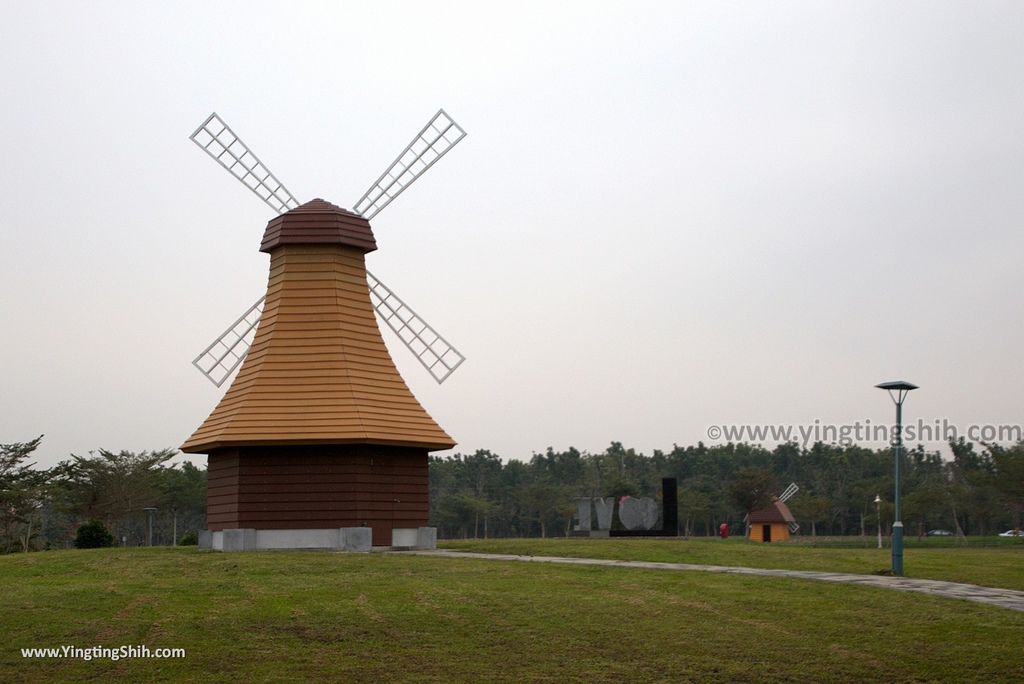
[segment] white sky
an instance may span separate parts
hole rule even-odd
[[[467,355],[468,362],[439,387],[388,331],[385,335],[399,368],[425,407],[468,452],[482,447],[518,459],[549,447],[601,450],[613,439],[645,451],[697,443],[710,423],[889,421],[893,407],[873,383],[904,378],[923,386],[907,401],[907,419],[1021,423],[1024,153],[1024,6],[1017,3],[727,3],[517,3],[500,11],[491,3],[34,3],[4,0],[0,36],[0,231],[0,442],[25,441],[45,432],[41,465],[93,450],[177,447],[208,414],[222,394],[189,365],[192,358],[265,290],[268,257],[257,250],[271,211],[186,139],[212,109],[220,113],[302,202],[317,196],[349,207],[440,105],[470,133],[460,145],[373,222],[380,250],[368,256],[368,266]]]

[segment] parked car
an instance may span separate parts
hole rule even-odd
[[[1024,533],[1019,529],[1012,529],[999,534],[1000,537],[1015,537],[1024,536]]]
[[[948,530],[938,529],[934,529],[936,530],[931,530],[927,532],[927,536],[951,536],[954,534]]]

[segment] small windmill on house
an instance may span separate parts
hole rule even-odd
[[[786,503],[800,490],[796,483],[792,483],[777,497],[773,497],[772,501],[765,507],[751,512],[748,518],[749,537],[751,541],[768,543],[787,540],[791,533],[795,533],[800,528]]]
[[[365,255],[377,248],[369,221],[464,137],[466,133],[441,109],[349,211],[318,198],[301,205],[215,112],[191,135],[191,139],[274,210],[259,249],[271,255],[267,293],[196,358],[193,364],[218,388],[241,366],[219,404],[181,448],[187,453],[208,453],[208,544],[226,550],[261,548],[367,548],[372,545],[429,545],[427,452],[454,447],[455,443],[421,406],[399,374],[382,338],[374,313],[393,330],[439,384],[465,360],[461,354],[365,267]]]

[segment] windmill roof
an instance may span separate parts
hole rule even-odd
[[[754,523],[791,523],[796,521],[787,505],[783,502],[775,499],[767,507],[751,512],[749,518],[749,522]]]
[[[378,249],[368,220],[359,215],[337,206],[320,198],[316,198],[277,217],[268,222],[259,251],[269,252],[278,246],[292,244],[338,244],[356,248],[365,253]]]
[[[253,342],[236,377],[216,408],[180,449],[189,453],[210,453],[212,449],[261,445],[344,444],[358,443],[417,447],[432,450],[451,448],[456,443],[427,413],[403,381],[385,345],[378,326],[367,285],[363,252],[358,248],[334,244],[283,245],[272,252],[266,301]]]

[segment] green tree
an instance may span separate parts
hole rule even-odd
[[[948,465],[950,480],[953,486],[951,491],[954,514],[958,523],[967,534],[988,534],[992,532],[996,522],[1003,514],[999,493],[995,485],[995,471],[991,455],[988,451],[981,453],[975,451],[973,443],[961,439],[948,442],[954,459]]]
[[[988,446],[988,451],[991,453],[995,471],[995,486],[1002,500],[1013,516],[1015,529],[1021,529],[1022,519],[1024,512],[1024,440],[1009,449],[993,445]]]
[[[469,532],[480,515],[485,513],[489,505],[486,500],[468,493],[456,493],[447,495],[438,505],[435,521],[438,525],[449,532],[449,536],[460,536],[465,539],[470,536]],[[477,534],[474,530],[474,539]]]
[[[763,508],[769,504],[778,491],[778,482],[774,474],[766,468],[753,466],[747,466],[739,469],[729,484],[729,495],[733,502],[742,509],[748,517],[753,511]],[[749,518],[747,524],[747,531],[749,534]]]
[[[765,468],[748,466],[739,469],[729,483],[728,493],[733,502],[747,514],[767,506],[778,492],[778,481],[774,474]]]
[[[466,483],[471,489],[471,494],[473,501],[469,502],[473,517],[473,538],[479,538],[481,529],[481,519],[483,523],[483,537],[488,539],[490,514],[495,507],[495,490],[501,473],[501,462],[499,457],[487,450],[478,450],[471,456],[465,457],[463,461],[463,471]]]
[[[788,504],[797,521],[810,522],[812,538],[816,536],[816,525],[828,518],[830,510],[830,501],[827,497],[799,494]]]
[[[80,549],[103,548],[113,546],[113,537],[102,522],[98,520],[93,520],[79,526],[76,535],[75,546]]]
[[[157,505],[159,511],[157,523],[162,535],[177,541],[179,533],[186,530],[194,531],[205,528],[207,489],[207,472],[186,461],[178,465],[156,469],[154,475],[154,483],[161,496]],[[170,526],[170,535],[166,534]]]
[[[169,449],[136,453],[127,451],[113,452],[101,449],[96,454],[90,453],[89,457],[72,456],[71,460],[62,462],[61,467],[64,478],[65,497],[70,510],[81,519],[94,519],[104,521],[116,537],[132,537],[140,541],[145,537],[146,517],[143,512],[146,507],[158,507],[165,495],[160,487],[161,475],[167,461],[175,455],[175,451]]]
[[[554,520],[559,521],[568,513],[570,520],[574,509],[566,506],[566,501],[570,498],[564,489],[552,483],[543,481],[536,481],[527,485],[521,492],[523,507],[532,520],[536,521],[539,525],[542,539],[546,537],[548,527]]]
[[[940,477],[930,477],[919,482],[907,493],[903,497],[903,514],[904,522],[910,522],[916,525],[919,538],[923,538],[928,528],[941,523],[948,508],[948,493],[945,481]]]
[[[34,534],[33,526],[39,510],[45,502],[47,485],[51,477],[50,471],[34,469],[35,463],[27,463],[27,460],[40,444],[43,436],[41,435],[33,440],[22,443],[0,444],[0,551],[9,552],[20,544],[25,552],[31,547]]]
[[[683,520],[683,535],[688,538],[693,534],[694,521],[707,515],[711,506],[711,499],[706,493],[685,487],[678,490],[678,512]]]

